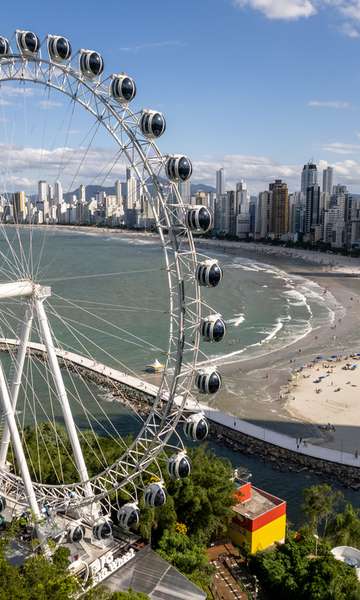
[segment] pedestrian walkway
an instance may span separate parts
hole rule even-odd
[[[290,436],[264,428],[223,412],[217,408],[202,404],[194,400],[186,400],[185,409],[197,411],[202,410],[209,421],[236,431],[242,434],[269,444],[292,451],[298,454],[330,462],[360,468],[360,456],[308,443],[304,440],[300,445],[299,440]],[[156,398],[158,388],[154,385],[105,365],[93,359],[60,349],[55,349],[58,357],[97,373],[117,382]],[[4,348],[18,346],[18,339],[0,338],[0,345]],[[45,345],[39,343],[31,342],[28,347],[39,352],[46,353]],[[179,404],[184,400],[180,397],[174,400]]]

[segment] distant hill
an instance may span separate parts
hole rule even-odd
[[[215,187],[205,184],[191,184],[191,193],[194,194],[199,191],[210,192],[214,192],[216,191]]]

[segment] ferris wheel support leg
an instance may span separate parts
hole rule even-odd
[[[42,516],[37,501],[21,440],[17,426],[13,408],[1,362],[0,363],[0,399],[3,411],[5,415],[8,426],[11,436],[15,455],[18,467],[21,474],[30,508],[35,522],[35,527],[38,539],[43,550],[46,555],[50,556],[50,551],[40,523]]]
[[[48,320],[43,304],[45,298],[35,299],[35,307],[40,327],[42,340],[46,348],[49,363],[57,394],[61,405],[66,428],[68,433],[74,456],[75,461],[81,482],[85,482],[85,495],[89,498],[93,496],[92,487],[90,483],[87,469],[78,437],[67,394],[57,357]]]
[[[13,409],[15,411],[22,379],[27,347],[29,340],[33,318],[33,306],[32,302],[29,302],[26,312],[24,321],[21,330],[19,342],[15,363],[15,369],[10,391],[11,400]],[[0,468],[5,466],[10,440],[10,430],[8,425],[6,422],[5,424],[0,447]]]

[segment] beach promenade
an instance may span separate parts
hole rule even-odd
[[[254,439],[299,454],[328,462],[360,468],[360,456],[356,453],[350,453],[315,445],[299,439],[256,425],[230,414],[225,413],[218,408],[188,400],[185,408],[190,411],[202,410],[210,422],[237,432]],[[157,395],[158,388],[152,384],[107,366],[90,358],[57,348],[56,353],[58,357],[82,368],[98,374],[113,381],[153,397]],[[0,338],[0,348],[5,351],[18,345],[17,339]],[[39,343],[31,342],[27,347],[40,353],[46,353],[45,346]]]

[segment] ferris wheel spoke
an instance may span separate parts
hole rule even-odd
[[[119,433],[103,408],[100,402],[99,402],[87,383],[86,378],[82,376],[80,369],[74,362],[73,366],[78,376],[81,378],[92,398],[103,415],[106,419],[110,427],[114,434],[119,437]],[[79,331],[77,330],[58,314],[54,311],[51,312],[58,318],[75,339],[75,340],[85,353],[87,355],[92,358],[87,347],[82,342],[79,337]],[[112,433],[108,429],[104,429],[104,426],[98,421],[99,425],[108,436],[112,437]],[[71,351],[77,351],[78,349],[66,343],[66,347]],[[120,435],[119,447],[124,447],[124,443]],[[135,410],[135,414],[142,423],[142,420]],[[57,341],[57,347],[62,348],[61,344]],[[95,421],[96,419],[93,414],[92,417]],[[68,374],[71,379],[71,377],[69,370]],[[113,439],[116,444],[116,440],[114,437]],[[67,367],[66,362],[65,365]]]
[[[52,311],[54,315],[61,321],[64,326],[70,333],[74,337],[78,347],[71,346],[67,343],[65,347],[71,351],[77,351],[80,346],[84,354],[92,358],[92,356],[89,351],[87,347],[84,345],[79,336],[79,332],[74,326],[70,324],[62,317],[55,311]],[[86,380],[86,377],[82,377],[81,372],[78,366],[74,363],[74,367],[77,374],[83,381],[88,391],[91,395],[93,399],[96,403],[101,412],[108,422],[110,427],[113,431],[115,435],[119,436],[119,434],[113,423],[110,419],[100,403],[98,401],[95,395],[90,388]],[[139,420],[139,421],[143,421],[135,409],[134,408],[134,412]],[[110,430],[106,430],[106,435],[111,435]],[[122,439],[120,445],[123,445]]]
[[[117,338],[130,344],[138,345],[140,347],[146,346],[150,349],[159,351],[163,353],[165,350],[155,345],[143,338],[139,336],[134,334],[110,321],[91,311],[85,308],[74,303],[67,299],[56,294],[53,296],[60,298],[74,308],[76,308],[92,317],[92,318],[104,323],[112,328],[117,330],[125,334],[131,338],[130,340],[119,337],[112,334],[107,334],[112,336]],[[93,329],[99,331],[98,329],[90,325],[86,325],[87,328]]]
[[[136,377],[137,377],[137,373],[129,367],[122,361],[113,355],[103,348],[92,339],[85,334],[76,327],[76,333],[79,339],[83,339],[85,343],[100,351],[117,364],[126,372],[128,372]],[[63,322],[70,326],[71,326],[71,323],[75,323],[79,326],[79,323],[75,320],[63,317],[60,317]],[[81,324],[83,326],[89,329],[98,333],[103,333],[103,330],[99,330],[99,329],[89,325]],[[58,313],[51,308],[51,312],[53,312],[54,316],[59,317]],[[90,354],[88,349],[87,351],[88,355],[91,359],[92,357],[91,352]],[[118,336],[112,336],[117,338],[119,340]]]
[[[23,377],[23,381],[21,385],[24,397],[23,419],[25,419],[26,412],[26,408],[28,405],[33,418],[34,428],[37,450],[37,455],[39,460],[40,461],[39,440],[39,432],[36,404],[40,406],[45,417],[48,418],[47,412],[44,408],[35,390],[31,365],[31,361],[29,361],[31,372],[30,380],[27,372]],[[33,458],[27,446],[24,432],[24,428],[20,429],[22,433],[21,437],[24,442],[33,473],[36,479],[37,479],[41,470],[40,462],[38,464],[38,468],[36,468],[33,462]],[[19,425],[20,423],[17,413],[14,414]],[[51,398],[52,391],[50,386],[48,384],[48,388]],[[7,321],[7,320],[2,312],[1,319]],[[57,438],[56,428],[54,426],[55,437]],[[9,329],[12,329],[8,322],[6,324]],[[47,447],[44,441],[45,452],[47,452]],[[30,399],[28,392],[29,388],[31,396]],[[48,456],[50,462],[52,457]],[[14,351],[12,355],[16,355]],[[43,377],[42,373],[39,374]],[[32,404],[31,401],[31,397],[32,397]],[[40,433],[42,435],[41,430]]]

